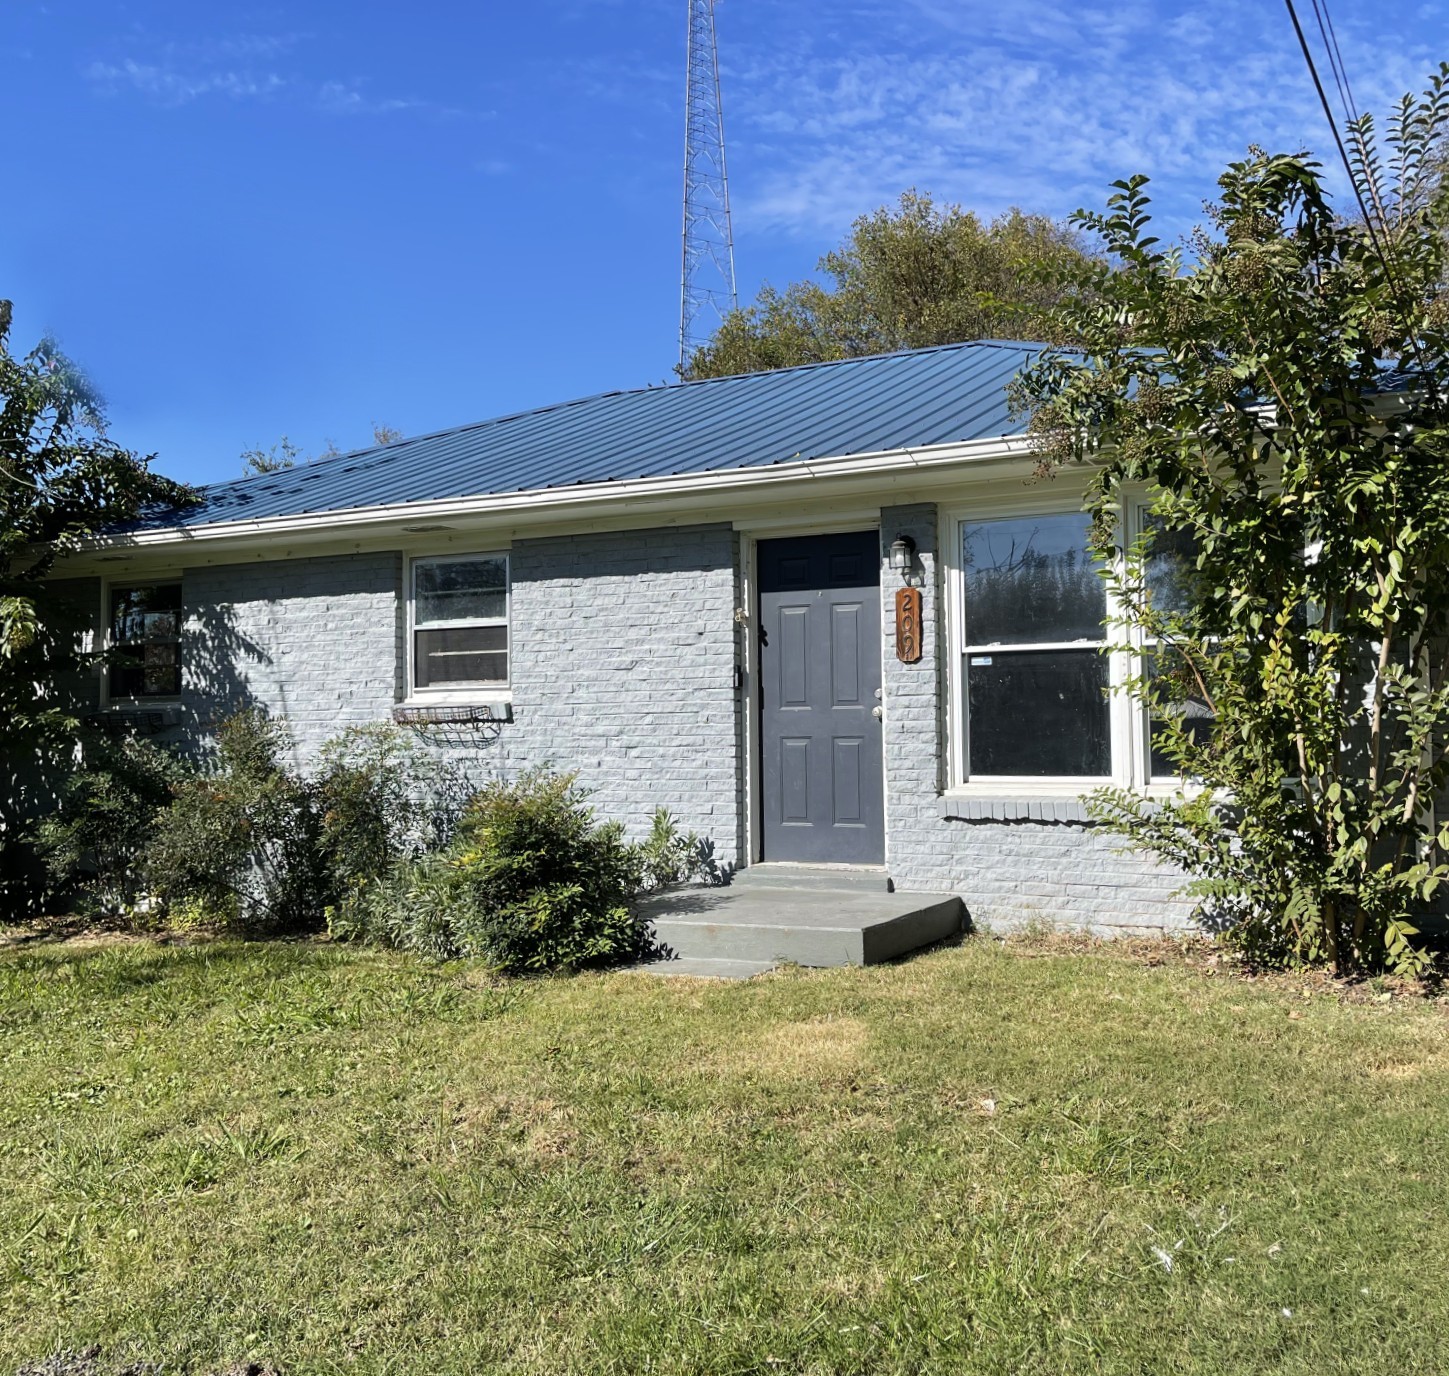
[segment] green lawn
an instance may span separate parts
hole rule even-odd
[[[494,986],[476,971],[326,945],[90,943],[13,947],[0,957],[0,1370],[99,1342],[109,1363],[142,1358],[193,1373],[254,1356],[286,1372],[1053,1373],[1443,1372],[1449,1364],[1449,1007],[1420,999],[1346,1000],[1283,980],[1250,982],[1195,961],[1118,950],[976,940],[892,967],[780,973],[746,983],[664,982],[625,973]]]

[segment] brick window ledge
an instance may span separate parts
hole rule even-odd
[[[940,796],[940,814],[944,819],[968,822],[1004,821],[1059,825],[1092,825],[1084,800],[1080,797],[1026,796],[987,796],[976,794],[947,794]]]

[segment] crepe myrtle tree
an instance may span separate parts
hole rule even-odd
[[[1255,150],[1225,171],[1208,225],[1178,249],[1153,238],[1146,178],[1117,182],[1104,214],[1077,212],[1075,224],[1100,238],[1108,258],[1090,263],[1064,308],[1063,332],[1081,340],[1080,352],[1046,352],[1017,383],[1044,473],[1071,461],[1089,461],[1093,537],[1121,611],[1114,637],[1137,657],[1126,691],[1148,704],[1155,752],[1187,783],[1165,798],[1106,788],[1091,800],[1095,819],[1186,871],[1201,916],[1259,959],[1329,963],[1339,974],[1384,969],[1419,973],[1429,961],[1426,923],[1449,881],[1445,790],[1449,775],[1449,312],[1446,302],[1446,199],[1436,173],[1449,115],[1449,65],[1420,97],[1405,97],[1381,140],[1370,117],[1347,128],[1354,181],[1365,212],[1345,217],[1330,200],[1317,162]],[[1144,493],[1151,512],[1141,533],[1124,535],[1124,512]]]
[[[74,630],[56,614],[55,599],[39,595],[60,559],[106,527],[133,519],[149,506],[181,504],[189,500],[188,490],[151,472],[147,461],[109,440],[99,399],[80,373],[49,340],[22,357],[9,352],[11,304],[0,299],[0,724],[0,766],[0,847],[13,833],[21,779],[27,770],[70,748],[78,723],[61,687],[66,677],[98,659],[99,652],[84,650]]]

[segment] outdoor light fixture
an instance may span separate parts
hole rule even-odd
[[[903,582],[909,584],[913,573],[916,548],[915,542],[909,535],[899,534],[889,547],[889,568],[901,575]]]

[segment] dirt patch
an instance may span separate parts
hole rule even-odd
[[[575,1154],[580,1137],[572,1107],[548,1097],[500,1094],[480,1103],[469,1105],[460,1104],[450,1114],[452,1140],[471,1151],[496,1151],[500,1145],[511,1146],[540,1161],[558,1160]]]
[[[191,945],[219,939],[224,934],[207,930],[179,932],[164,930],[146,931],[118,922],[113,925],[91,917],[63,917],[51,919],[38,919],[9,926],[0,926],[0,952],[22,949],[37,945],[57,945],[75,948],[140,944],[163,945]]]

